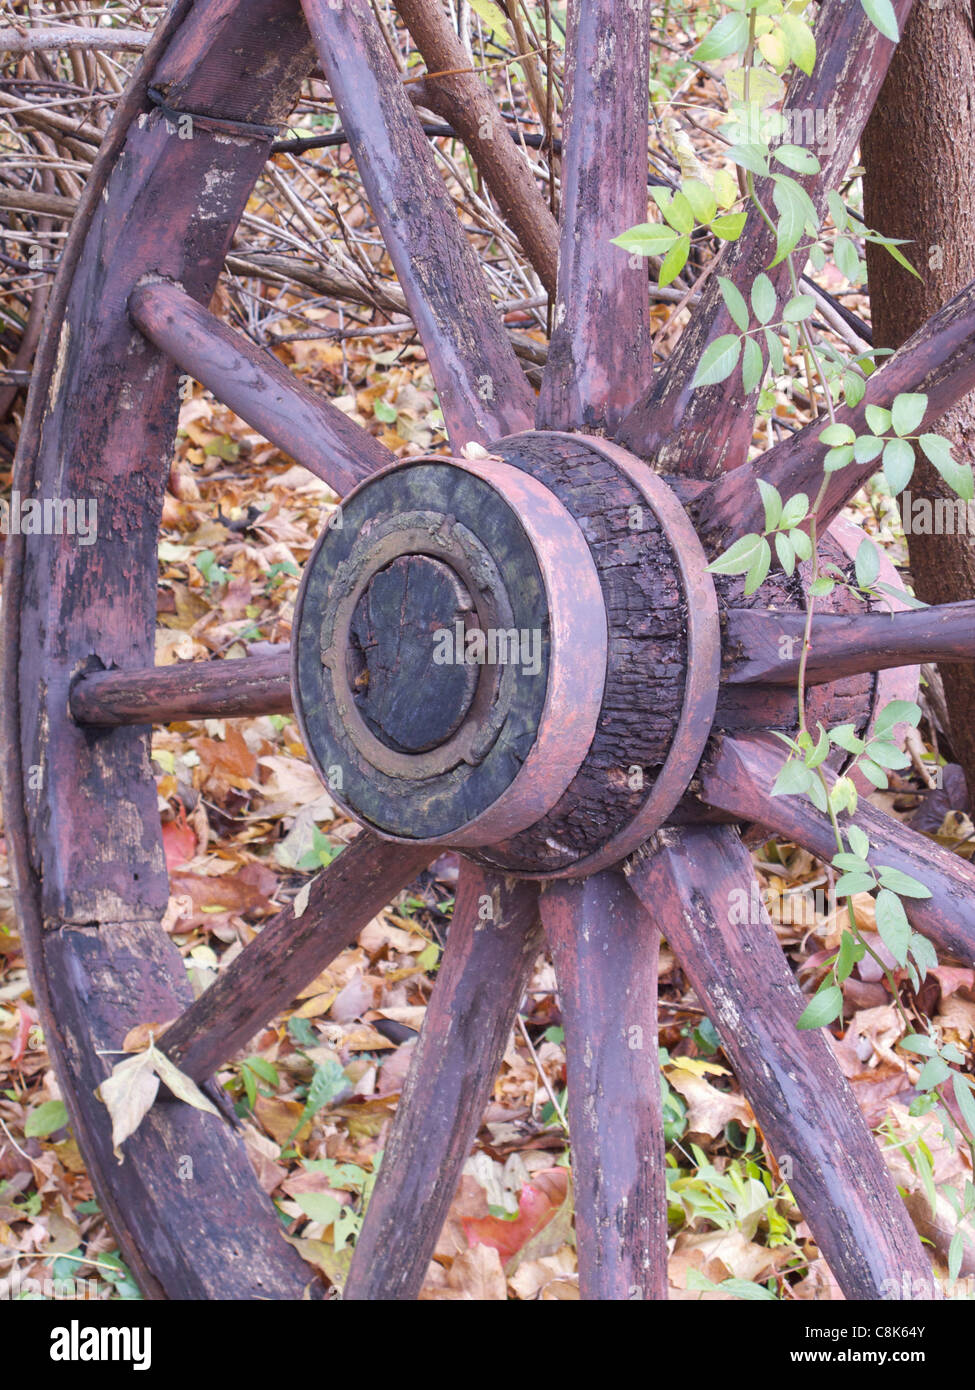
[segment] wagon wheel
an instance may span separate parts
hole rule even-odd
[[[232,1125],[171,1100],[155,1105],[117,1165],[96,1088],[131,1025],[178,1014],[165,1046],[185,1072],[202,1082],[284,1005],[446,844],[465,854],[449,941],[344,1295],[355,1299],[415,1296],[498,1067],[544,929],[558,973],[566,1031],[582,1294],[587,1298],[666,1297],[665,1197],[655,1003],[658,932],[664,933],[716,1025],[772,1151],[793,1154],[793,1192],[848,1297],[882,1297],[885,1281],[928,1275],[922,1248],[823,1035],[795,1030],[802,999],[766,916],[745,929],[729,923],[729,895],[752,871],[735,823],[754,822],[828,856],[829,824],[811,805],[769,795],[779,758],[760,730],[796,722],[778,635],[800,620],[801,590],[780,575],[773,612],[756,610],[736,580],[710,579],[706,556],[756,522],[758,475],[790,494],[822,476],[815,425],[748,464],[754,404],[731,382],[693,392],[689,381],[703,347],[730,326],[713,281],[673,358],[652,374],[645,277],[608,238],[646,215],[647,3],[597,0],[571,8],[556,326],[537,404],[502,329],[366,0],[180,0],[159,28],[102,148],[60,268],[16,471],[21,496],[96,498],[99,543],[83,548],[72,538],[10,537],[5,582],[4,787],[20,914],[34,988],[80,1147],[125,1257],[149,1296],[300,1297],[310,1272],[285,1242]],[[434,374],[454,455],[404,463],[205,311],[238,217],[317,51]],[[196,1003],[189,1003],[182,962],[159,924],[168,896],[147,730],[151,721],[285,709],[292,700],[312,760],[365,829],[313,886],[303,913],[281,912]],[[266,659],[153,672],[157,532],[174,431],[178,372],[191,373],[259,431],[344,493],[343,526],[326,530],[307,566],[295,623],[291,675]],[[883,686],[917,661],[975,656],[970,604],[885,619],[850,616],[832,599],[821,622],[825,656],[810,668],[810,713],[867,726]],[[818,202],[847,167],[893,48],[846,0],[824,0],[815,75],[795,81],[788,105],[834,113],[838,140],[807,188]],[[851,421],[902,391],[926,390],[931,421],[975,386],[975,286],[968,287],[871,378]],[[909,907],[915,927],[947,953],[975,958],[975,870],[871,810],[864,824],[884,862],[918,872],[933,894]],[[544,275],[551,235],[503,158],[490,175]],[[480,666],[431,659],[430,636],[525,635],[515,663],[496,648]],[[766,228],[752,217],[727,259],[727,273],[743,284],[772,259]],[[826,507],[832,519],[870,472],[870,465],[836,474]],[[439,6],[401,5],[421,41]]]

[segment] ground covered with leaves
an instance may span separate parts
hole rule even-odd
[[[449,931],[458,860],[445,853],[218,1076],[241,1119],[254,1169],[301,1254],[341,1288]],[[249,204],[215,308],[403,457],[445,445],[434,385],[344,146],[275,155]],[[152,745],[171,895],[164,924],[200,992],[356,833],[309,765],[294,719],[284,716],[174,724],[153,730]],[[193,383],[185,383],[159,547],[157,663],[261,655],[289,640],[300,571],[336,499],[310,472],[280,453]],[[831,1299],[841,1296],[790,1195],[788,1158],[769,1152],[708,1020],[671,954],[663,949],[659,1017],[667,1147],[671,1298]],[[540,956],[490,1102],[423,1287],[425,1300],[578,1298],[572,1205],[571,1142],[558,992],[550,962]],[[70,1278],[86,1298],[139,1297],[96,1203],[44,1045],[27,978],[0,838],[0,1296],[24,1296]],[[879,965],[867,955],[846,980],[844,1020],[830,1031],[837,1055],[942,1274],[958,1223],[950,1194],[972,1176],[966,1155],[946,1143],[932,1117],[912,1113],[920,1059],[899,1046],[904,1029]],[[721,164],[719,76],[686,57],[713,12],[703,5],[662,13],[654,69],[654,159],[671,183],[697,160]],[[792,844],[754,845],[756,883],[804,990],[814,991],[838,945],[843,925],[829,905],[832,871]],[[544,361],[548,305],[534,274],[524,263],[456,141],[439,140],[441,165],[525,362]],[[872,799],[967,857],[975,844],[961,782],[946,753],[936,675],[932,671],[911,769]],[[903,971],[896,983],[920,1033],[932,1025],[970,1057],[975,1028],[975,971],[942,964],[915,994]],[[478,52],[495,65],[498,100],[534,134],[546,133],[532,96],[535,72],[505,59],[498,12],[476,3]],[[3,300],[22,321],[26,292],[45,292],[69,213],[43,221],[31,211],[4,213],[7,252],[32,236],[48,258],[38,275],[8,269]],[[697,238],[686,270],[661,289],[653,308],[656,356],[669,352],[716,248]],[[767,389],[754,441],[759,450],[804,418],[793,394],[794,365],[790,357]],[[879,487],[859,497],[852,511],[904,570],[907,552],[890,500]],[[336,127],[325,85],[313,80],[291,129],[303,134]],[[866,319],[858,262],[845,276],[829,263],[815,280]],[[20,96],[5,109],[7,153],[30,144],[33,128],[13,119]],[[894,963],[876,933],[871,895],[859,894],[856,913],[882,961]],[[51,196],[68,200],[86,171],[67,163]],[[955,1249],[956,1271],[975,1275],[975,1249]],[[23,398],[13,400],[4,430],[15,436]],[[133,1053],[151,1044],[147,1030],[124,1041]],[[860,187],[854,170],[844,196],[856,204]],[[2,458],[0,485],[10,492],[10,458]],[[404,72],[417,60],[399,36]],[[16,352],[16,334],[4,343],[8,366]],[[121,6],[130,24],[142,19],[135,6]],[[537,150],[539,180],[553,174]],[[544,26],[543,6],[526,8]]]

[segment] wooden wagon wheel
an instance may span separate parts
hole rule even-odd
[[[663,931],[716,1025],[773,1152],[793,1155],[792,1188],[818,1243],[848,1296],[882,1297],[887,1280],[929,1276],[921,1246],[823,1035],[795,1030],[802,999],[766,916],[746,929],[729,923],[729,896],[752,872],[735,823],[755,822],[828,856],[829,822],[805,801],[769,795],[780,757],[760,732],[794,725],[793,675],[776,642],[802,606],[800,587],[780,576],[774,614],[743,598],[739,580],[711,580],[705,558],[756,521],[758,476],[791,494],[821,477],[823,448],[812,425],[748,464],[754,405],[733,382],[692,391],[691,375],[705,345],[730,326],[713,278],[674,356],[652,373],[645,275],[608,238],[646,216],[648,3],[592,0],[570,7],[561,238],[554,336],[537,403],[503,330],[366,0],[179,0],[159,29],[104,141],[59,271],[14,482],[23,497],[97,499],[99,543],[81,548],[72,537],[10,537],[5,578],[4,780],[19,910],[36,996],[80,1147],[125,1257],[149,1296],[301,1297],[310,1270],[284,1242],[232,1125],[171,1100],[156,1104],[117,1165],[96,1087],[132,1024],[182,1014],[165,1037],[169,1055],[201,1082],[292,998],[446,844],[465,852],[449,941],[344,1294],[351,1299],[414,1297],[473,1138],[544,930],[558,973],[566,1031],[582,1294],[587,1298],[666,1297],[665,1198],[655,1002],[658,933]],[[317,51],[433,372],[454,455],[404,463],[206,312],[234,227]],[[292,699],[317,768],[343,774],[341,800],[367,828],[314,883],[304,913],[282,912],[194,1004],[181,960],[159,924],[168,896],[147,730],[149,721],[286,708]],[[182,371],[193,375],[264,435],[345,494],[342,528],[327,529],[307,566],[295,628],[291,681],[273,660],[152,671],[157,535]],[[836,600],[811,677],[810,709],[867,725],[887,669],[975,653],[969,604],[888,618],[850,617]],[[807,187],[818,204],[847,168],[893,49],[848,0],[824,0],[814,76],[795,81],[788,104],[833,114],[838,139]],[[967,288],[870,379],[864,404],[923,389],[931,421],[975,386],[975,286]],[[882,862],[917,871],[933,894],[910,905],[914,926],[949,954],[975,959],[975,870],[872,810],[866,827]],[[482,124],[470,133],[539,272],[552,281],[551,234],[506,160],[495,169]],[[435,662],[425,646],[432,632],[525,635],[519,661]],[[730,277],[747,282],[773,258],[766,226],[753,217],[725,260]],[[870,474],[870,464],[833,475],[829,518]],[[422,44],[439,8],[403,2],[401,9]]]

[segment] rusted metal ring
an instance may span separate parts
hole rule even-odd
[[[446,561],[465,584],[472,597],[481,628],[511,628],[513,617],[510,600],[494,560],[472,532],[454,519],[419,512],[391,517],[371,530],[340,569],[347,567],[352,581],[323,620],[322,663],[330,669],[336,704],[350,739],[377,770],[403,778],[436,776],[464,763],[480,761],[497,737],[511,704],[513,677],[512,668],[483,666],[470,709],[456,733],[440,746],[423,753],[400,753],[383,743],[369,728],[356,707],[347,673],[347,656],[351,640],[351,621],[358,601],[375,575],[395,558],[406,555],[428,555]],[[341,591],[343,576],[337,572],[335,584]]]
[[[310,758],[326,780],[333,759],[341,766],[351,757],[348,783],[332,792],[349,813],[389,839],[473,846],[489,844],[533,824],[563,794],[585,757],[598,720],[606,672],[607,626],[598,576],[584,536],[569,512],[543,484],[501,461],[470,462],[438,456],[401,463],[368,479],[344,499],[342,528],[361,528],[361,538],[343,540],[327,528],[306,567],[296,610],[292,668],[295,710]],[[433,554],[452,566],[476,600],[480,617],[518,629],[518,614],[532,613],[545,638],[544,685],[529,689],[530,676],[511,666],[484,674],[465,722],[446,744],[423,753],[402,754],[382,743],[354,713],[337,705],[346,699],[341,672],[349,617],[371,576],[396,554]],[[351,584],[337,573],[358,544],[360,568]]]

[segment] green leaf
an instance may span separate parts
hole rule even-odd
[[[874,725],[874,738],[880,738],[889,734],[898,723],[907,723],[916,727],[921,717],[921,708],[916,702],[901,700],[891,700],[885,704],[877,716]]]
[[[866,385],[864,378],[854,371],[845,371],[843,378],[844,399],[846,405],[852,409],[861,401],[865,393]]]
[[[893,743],[880,739],[876,739],[868,742],[866,750],[867,756],[880,766],[887,769],[902,769],[910,765],[910,757]]]
[[[660,223],[644,223],[631,228],[612,240],[613,244],[632,254],[645,256],[665,254],[679,236],[672,228]]]
[[[878,245],[884,246],[894,260],[918,279],[923,278],[902,252],[894,239],[881,236],[875,233],[866,238],[866,239]]]
[[[749,533],[736,541],[714,561],[708,567],[709,573],[730,574],[744,573],[750,569],[760,549],[763,538],[756,533]]]
[[[843,873],[836,881],[835,890],[839,897],[848,897],[858,893],[871,891],[876,885],[872,874],[860,872]]]
[[[819,735],[816,746],[806,757],[806,764],[811,770],[816,768],[824,762],[829,753],[830,743],[827,731],[819,724]]]
[[[861,263],[855,244],[847,238],[842,236],[837,236],[834,241],[833,248],[833,258],[838,270],[851,284],[855,284],[859,281]]]
[[[686,263],[690,247],[690,240],[688,236],[681,236],[674,244],[663,259],[659,271],[658,282],[661,287],[666,287],[678,276]]]
[[[960,1229],[956,1229],[949,1244],[947,1259],[948,1280],[953,1283],[959,1276],[965,1251],[965,1243],[964,1232]]]
[[[821,167],[818,158],[810,152],[799,146],[787,144],[776,147],[773,151],[773,157],[787,168],[801,174],[809,175],[818,173]]]
[[[823,468],[826,473],[833,472],[845,467],[854,459],[854,448],[850,445],[843,445],[829,449],[823,459]]]
[[[856,962],[856,941],[852,934],[849,930],[844,930],[841,937],[835,968],[836,978],[841,984],[849,977]]]
[[[837,985],[826,985],[815,994],[797,1021],[797,1027],[801,1029],[817,1029],[825,1026],[841,1016],[843,1007],[843,993]]]
[[[937,1054],[937,1047],[928,1035],[911,1033],[904,1036],[900,1042],[900,1046],[910,1052],[929,1057]]]
[[[827,194],[827,204],[836,232],[841,232],[846,228],[849,219],[841,197],[832,189]]]
[[[771,796],[804,794],[813,780],[813,775],[802,761],[790,760],[783,765],[776,779],[771,792]]]
[[[777,557],[782,568],[787,575],[791,576],[795,567],[795,553],[788,537],[784,532],[778,532],[775,536],[775,544]]]
[[[775,530],[782,513],[782,499],[777,489],[772,485],[759,478],[758,486],[762,500],[764,510],[765,530],[770,531]]]
[[[842,445],[852,444],[855,439],[855,433],[849,425],[844,423],[837,423],[830,425],[820,432],[818,437],[819,441],[832,447]]]
[[[701,179],[688,179],[681,186],[681,190],[690,205],[697,222],[703,224],[710,223],[717,211],[717,202],[714,194],[709,186]]]
[[[826,576],[820,576],[809,585],[809,594],[814,597],[822,597],[830,595],[835,587],[835,581]]]
[[[764,177],[768,177],[769,171],[764,148],[757,144],[744,143],[731,146],[727,152],[728,156],[748,172]]]
[[[316,1192],[295,1193],[294,1200],[303,1212],[313,1220],[321,1223],[326,1226],[332,1225],[343,1208],[343,1204],[335,1197],[327,1193]]]
[[[741,339],[734,333],[720,336],[708,345],[701,357],[692,384],[694,389],[719,383],[727,378],[737,365],[741,351]]]
[[[870,844],[868,836],[859,826],[851,825],[847,831],[847,839],[854,853],[864,860],[869,852]]]
[[[832,743],[851,753],[857,754],[863,751],[864,744],[856,735],[853,724],[844,724],[837,726],[830,731],[830,739]]]
[[[799,242],[807,223],[814,226],[817,220],[814,206],[805,190],[791,176],[777,175],[774,179],[772,198],[779,215],[776,252],[772,265],[778,264]]]
[[[789,528],[797,526],[807,515],[810,502],[806,493],[797,493],[789,498],[783,505],[781,524],[782,528]]]
[[[862,857],[852,852],[843,851],[834,854],[831,862],[834,867],[844,871],[862,872],[869,872],[869,865]]]
[[[748,329],[750,318],[747,305],[739,290],[727,277],[719,276],[718,281],[722,297],[731,317],[739,329],[744,333]]]
[[[920,435],[918,442],[925,455],[956,494],[964,501],[972,501],[975,497],[975,487],[971,465],[954,460],[950,443],[941,436],[931,433]]]
[[[936,1056],[929,1059],[922,1068],[916,1084],[919,1090],[929,1090],[942,1084],[952,1076],[952,1070],[941,1058]]]
[[[875,903],[877,928],[882,940],[899,966],[906,965],[911,928],[899,897],[889,889],[883,887],[877,895]]]
[[[890,431],[892,425],[891,413],[888,409],[869,403],[865,408],[865,417],[870,430],[876,435],[884,435]]]
[[[754,337],[749,336],[744,341],[742,361],[742,382],[745,393],[749,395],[758,389],[764,376],[765,364],[759,345]]]
[[[758,321],[762,324],[768,323],[775,312],[777,301],[776,293],[771,280],[766,274],[760,273],[752,284],[751,295],[752,308]]]
[[[889,784],[886,773],[870,759],[866,757],[862,757],[857,765],[860,772],[879,790],[886,790]]]
[[[789,299],[783,309],[783,319],[787,322],[801,322],[815,311],[815,300],[813,296],[801,294]]]
[[[891,407],[891,420],[895,433],[900,436],[911,434],[919,427],[927,408],[928,398],[925,393],[900,393],[895,398]]]
[[[726,241],[735,241],[740,235],[745,225],[747,213],[741,212],[715,217],[710,223],[710,230],[720,239]]]
[[[869,538],[864,537],[858,548],[855,560],[855,569],[858,586],[865,589],[870,588],[876,580],[879,574],[880,556],[876,546]]]
[[[764,333],[770,361],[774,372],[779,376],[785,371],[785,362],[783,346],[778,334],[766,327]]]
[[[957,1072],[952,1076],[953,1091],[963,1119],[970,1136],[975,1136],[975,1100],[972,1093],[972,1084],[969,1078]]]
[[[891,0],[861,0],[864,11],[878,30],[886,37],[896,43],[900,37],[895,13]]]
[[[799,15],[787,12],[779,16],[778,22],[784,35],[791,61],[804,73],[811,76],[816,60],[816,42],[811,28]]]
[[[931,891],[923,884],[909,875],[891,866],[877,865],[876,869],[881,885],[902,897],[907,897],[919,899],[927,899],[932,896]]]
[[[705,37],[694,51],[694,55],[700,62],[710,62],[744,51],[748,43],[749,23],[747,16],[741,12],[725,15]]]
[[[689,234],[695,226],[695,219],[691,203],[683,193],[678,190],[666,204],[661,203],[661,210],[669,224],[680,233]]]
[[[789,538],[799,560],[808,561],[812,555],[812,540],[804,530],[794,528],[789,531]]]
[[[896,495],[903,491],[911,479],[915,464],[914,449],[906,439],[896,438],[888,441],[883,452],[883,470],[892,493]]]
[[[854,457],[858,463],[870,463],[882,453],[885,443],[884,439],[870,434],[865,434],[857,438],[854,444]]]
[[[67,1125],[69,1117],[65,1104],[60,1100],[49,1100],[32,1109],[28,1113],[24,1126],[24,1138],[45,1138]]]
[[[767,540],[762,537],[761,542],[752,564],[747,573],[743,592],[746,596],[755,592],[766,579],[771,565],[771,548]]]

